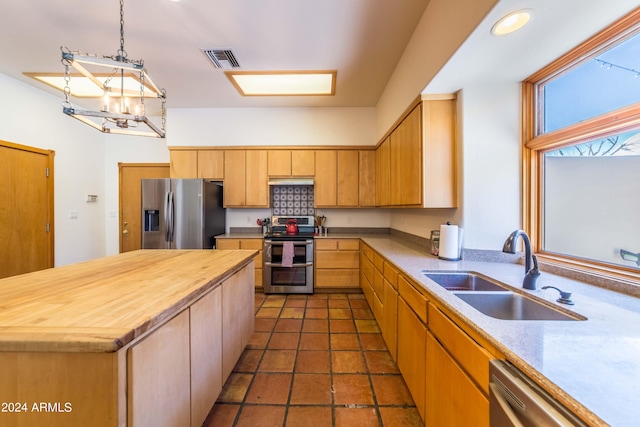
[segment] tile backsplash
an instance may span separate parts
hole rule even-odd
[[[310,215],[315,215],[314,204],[314,185],[279,185],[271,187],[271,203],[273,215],[278,216]]]

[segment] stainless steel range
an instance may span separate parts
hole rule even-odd
[[[265,236],[263,252],[263,285],[265,293],[288,293],[309,294],[313,293],[314,216],[272,216],[272,232]]]

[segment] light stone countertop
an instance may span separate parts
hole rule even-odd
[[[427,253],[426,249],[391,236],[361,236],[362,240],[398,267],[401,271],[438,298],[441,303],[466,320],[470,326],[507,356],[512,363],[554,395],[560,397],[573,411],[593,425],[636,426],[640,424],[640,299],[545,272],[538,278],[536,291],[524,290],[521,286],[524,275],[524,265],[470,261],[444,261]],[[484,315],[448,291],[422,275],[421,270],[440,271],[471,271],[483,274],[513,287],[515,291],[528,294],[548,302],[560,310],[574,312],[589,319],[584,321],[524,321],[500,320]],[[565,291],[572,292],[573,306],[562,305],[555,302],[559,295],[554,289],[542,290],[545,285],[555,286]]]

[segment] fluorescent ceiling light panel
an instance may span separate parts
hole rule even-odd
[[[269,71],[265,72],[237,71],[226,71],[225,73],[240,93],[244,96],[331,96],[335,94],[335,83],[337,72],[335,71]]]
[[[492,35],[505,35],[517,31],[526,25],[530,20],[533,14],[532,10],[528,9],[523,9],[507,14],[495,23],[491,30]]]
[[[72,73],[70,83],[71,95],[80,98],[89,98],[93,97],[98,98],[104,96],[104,91],[102,87],[98,86],[88,78],[79,73]],[[23,73],[26,75],[44,83],[63,92],[65,86],[64,73]],[[126,73],[124,79],[124,95],[140,97],[140,81],[137,73]],[[113,97],[120,96],[120,76],[107,73],[94,73],[93,75],[103,84],[110,77],[112,77],[109,86],[111,89],[108,94]],[[158,93],[149,85],[145,83],[144,93],[145,97],[158,97]]]

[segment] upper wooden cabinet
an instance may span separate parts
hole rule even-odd
[[[315,189],[315,207],[354,207],[375,206],[375,152],[371,150],[318,150],[315,154],[315,174],[314,181]]]
[[[312,150],[268,150],[268,175],[271,177],[313,177],[315,173],[315,152]]]
[[[336,190],[337,178],[337,155],[335,150],[320,150],[315,152],[315,168],[316,172],[314,182],[314,207],[335,207],[337,204],[337,194]]]
[[[356,150],[338,150],[336,154],[337,168],[336,198],[338,207],[359,207],[359,152]]]
[[[376,153],[376,201],[378,206],[395,206],[439,208],[456,207],[455,134],[455,94],[421,98],[415,104],[378,146]]]
[[[361,207],[371,207],[376,206],[376,152],[372,150],[359,150],[359,176],[358,180],[359,196],[359,201],[358,205]]]
[[[224,153],[224,169],[225,173],[224,188],[224,207],[269,207],[267,165],[267,150],[226,150]]]
[[[200,150],[195,149],[191,150],[170,150],[170,178],[201,178],[220,181],[224,179],[224,150]]]

